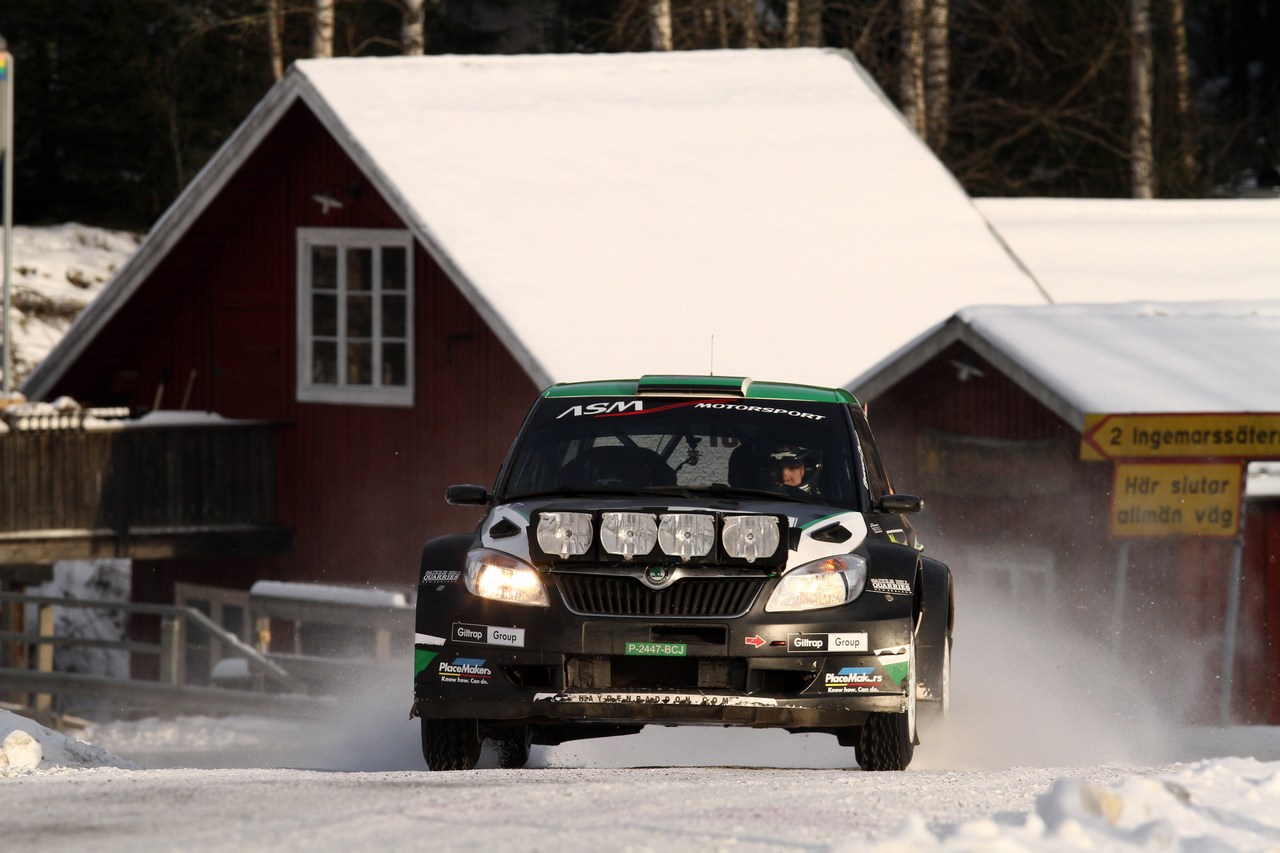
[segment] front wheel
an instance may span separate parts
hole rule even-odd
[[[869,771],[890,771],[905,770],[912,760],[914,748],[908,713],[878,713],[871,713],[861,728],[855,747],[855,754],[860,768]]]
[[[421,739],[423,755],[429,769],[435,771],[468,770],[474,768],[479,761],[483,740],[480,734],[479,721],[475,719],[434,719],[423,717],[421,721]]]

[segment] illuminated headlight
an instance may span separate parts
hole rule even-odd
[[[487,549],[481,548],[470,551],[467,556],[464,574],[466,588],[473,594],[483,598],[493,599],[521,605],[549,606],[549,600],[536,570],[511,556]]]
[[[867,573],[867,561],[856,553],[821,559],[798,567],[785,574],[775,589],[766,605],[766,612],[801,611],[836,606],[852,601],[860,595],[866,583]]]
[[[657,524],[654,514],[627,512],[607,512],[602,514],[600,539],[606,552],[619,555],[629,559],[638,554],[648,554],[653,548],[657,539]]]
[[[686,560],[692,557],[702,557],[710,552],[715,536],[713,520],[711,516],[700,514],[665,514],[661,517],[658,529],[658,541],[663,552],[671,556],[677,556]]]
[[[723,523],[722,540],[726,553],[733,558],[745,559],[750,563],[759,558],[771,556],[777,549],[779,541],[778,519],[772,516],[730,516],[725,518]]]
[[[589,549],[592,541],[592,516],[587,513],[563,512],[541,512],[539,516],[536,535],[539,546],[546,554],[558,554],[562,559],[567,557],[581,555]]]

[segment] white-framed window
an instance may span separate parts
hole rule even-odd
[[[297,397],[298,401],[366,405],[413,406],[413,301],[412,240],[407,230],[299,228],[297,232],[298,268],[297,311]]]

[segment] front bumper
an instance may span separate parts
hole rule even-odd
[[[422,716],[433,718],[461,717],[535,724],[590,722],[617,724],[695,724],[808,729],[834,729],[861,725],[870,712],[907,712],[915,669],[911,622],[903,617],[857,622],[787,622],[799,614],[755,614],[748,620],[671,622],[613,618],[571,618],[544,629],[514,629],[492,624],[500,609],[489,607],[490,622],[456,622],[416,636],[414,706]]]

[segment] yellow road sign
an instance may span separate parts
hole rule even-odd
[[[1116,463],[1114,473],[1111,515],[1111,534],[1120,538],[1179,536],[1235,537],[1239,532],[1243,465],[1239,463]]]
[[[1086,414],[1081,446],[1081,460],[1110,460],[1149,458],[1178,459],[1280,459],[1280,413],[1187,413],[1180,414]]]

